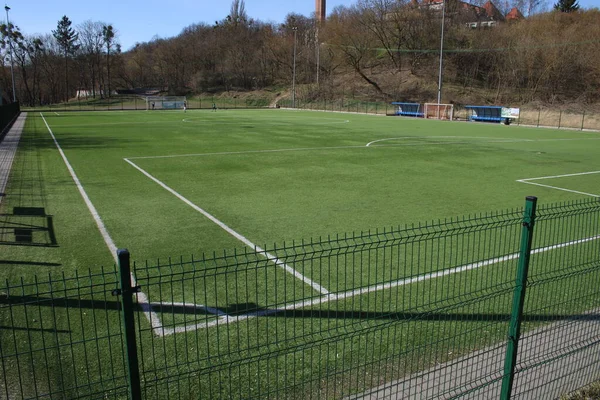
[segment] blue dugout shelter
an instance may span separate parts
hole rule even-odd
[[[511,121],[511,118],[515,118],[514,116],[508,115],[502,110],[508,110],[504,107],[498,106],[464,106],[468,113],[468,121],[492,122],[499,123],[503,122],[504,124],[509,125]]]
[[[390,104],[397,106],[397,111],[396,109],[395,115],[403,116],[418,117],[423,117],[423,112],[421,104],[417,103],[399,102],[393,102]]]

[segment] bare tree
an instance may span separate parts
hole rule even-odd
[[[85,87],[92,93],[92,97],[96,98],[96,92],[101,83],[102,71],[101,65],[103,41],[103,28],[105,24],[101,22],[96,22],[89,20],[77,26],[81,44],[80,50],[84,59],[84,63],[89,74],[89,82]]]

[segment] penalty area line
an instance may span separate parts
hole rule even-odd
[[[516,182],[538,186],[558,190],[573,193],[579,194],[592,197],[600,197],[600,195],[569,189],[561,187],[543,184],[536,182],[531,182],[533,181],[549,179],[562,178],[567,177],[582,176],[594,174],[600,174],[600,171],[590,171],[586,172],[567,174],[529,178],[516,180]]]
[[[77,188],[93,218],[100,232],[103,239],[115,261],[118,265],[117,251],[117,247],[110,235],[96,208],[91,201],[79,179],[52,131],[43,114],[44,113],[40,113],[41,116],[63,160]],[[138,302],[149,321],[155,334],[160,336],[164,328],[157,314],[153,311],[146,294],[140,291],[136,294]],[[133,286],[137,286],[137,282],[133,270],[130,274]]]
[[[252,242],[244,236],[234,230],[230,227],[202,208],[195,204],[173,189],[137,165],[129,159],[124,158],[124,160],[147,177],[172,194],[177,198],[195,210],[203,215],[233,237],[243,243],[257,253],[284,270],[311,287],[316,291],[322,294],[328,294],[329,292],[326,288],[313,281],[291,267],[274,255],[268,252]]]

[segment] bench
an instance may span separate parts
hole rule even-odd
[[[503,107],[499,106],[466,106],[465,108],[468,113],[468,121],[490,122],[499,123],[503,122],[507,125],[510,124],[510,118],[502,117],[502,111]]]
[[[417,103],[397,102],[391,102],[392,105],[398,106],[397,111],[393,115],[401,116],[416,117],[421,117],[422,119],[423,115],[421,104]]]

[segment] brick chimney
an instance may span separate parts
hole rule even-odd
[[[326,0],[317,0],[315,1],[316,7],[316,17],[319,22],[325,21],[326,15]]]

